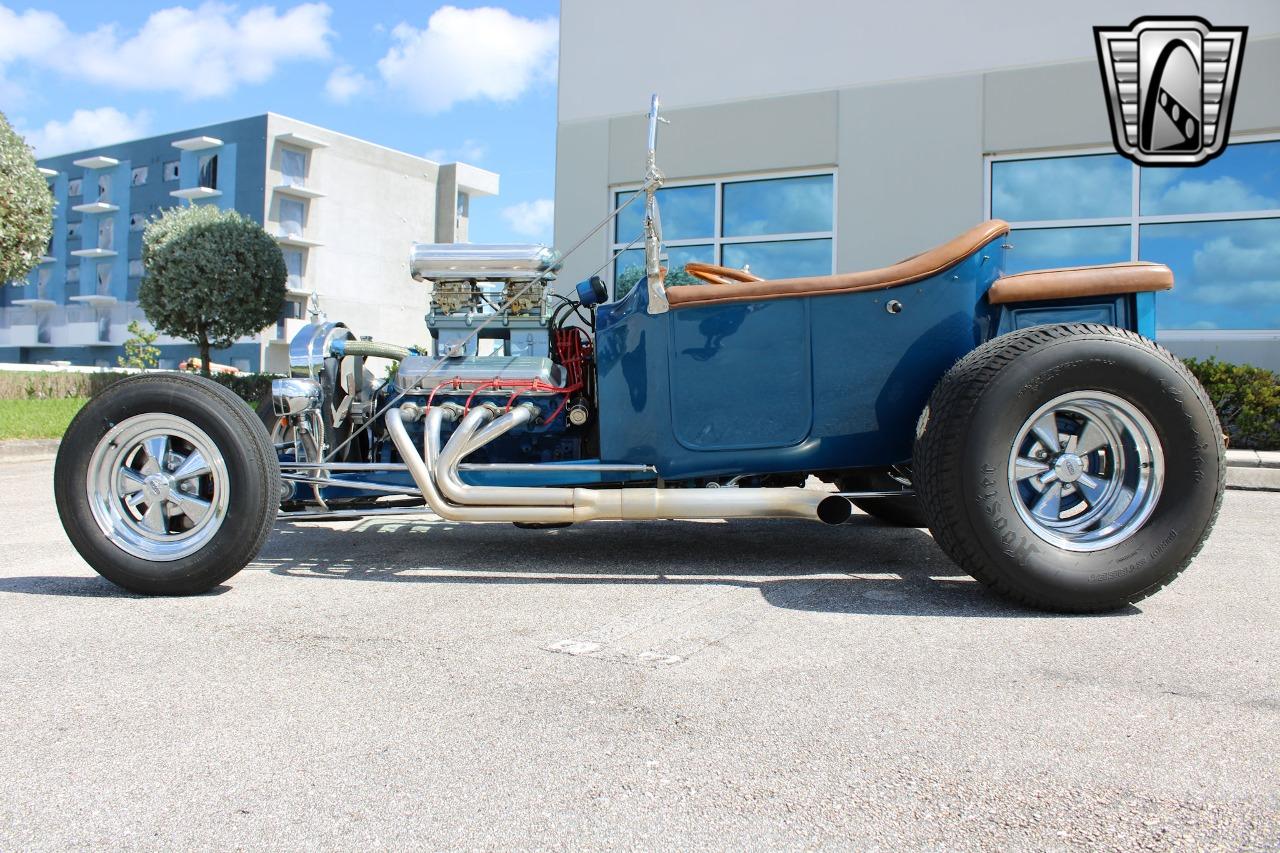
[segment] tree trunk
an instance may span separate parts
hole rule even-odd
[[[201,375],[207,378],[211,378],[210,359],[210,344],[205,330],[201,327],[200,332],[199,341],[201,365]]]

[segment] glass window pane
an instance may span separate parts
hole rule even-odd
[[[714,237],[714,217],[715,195],[713,184],[683,187],[670,187],[658,190],[657,197],[664,241]],[[617,216],[615,227],[615,242],[625,244],[643,233],[644,211],[644,198],[642,194]],[[624,202],[633,195],[633,191],[615,193],[615,206]]]
[[[198,186],[206,188],[215,189],[218,187],[218,155],[214,154],[210,155],[202,155],[198,161]]]
[[[111,174],[98,175],[97,183],[98,189],[98,195],[97,200],[100,202],[111,203]]]
[[[833,180],[831,175],[812,176],[726,183],[724,187],[723,232],[727,237],[831,231],[833,224]]]
[[[644,273],[644,254],[642,250],[633,249],[621,254],[614,262],[614,288],[613,300],[619,299],[631,290]]]
[[[280,199],[279,204],[279,218],[282,234],[290,236],[301,236],[304,220],[304,205],[301,201],[290,199]]]
[[[112,265],[109,263],[99,263],[96,268],[97,280],[97,295],[110,295]]]
[[[1008,242],[1014,247],[1006,253],[1005,274],[1011,274],[1036,269],[1130,261],[1130,226],[1090,226],[1083,227],[1031,229],[1014,229]]]
[[[131,186],[138,186],[145,185],[148,178],[149,170],[148,166],[134,167],[131,172]]]
[[[1013,222],[1127,216],[1131,214],[1132,165],[1118,155],[1094,155],[1024,160],[997,161],[993,163],[991,179],[992,216]]]
[[[684,273],[684,265],[692,261],[707,263],[714,263],[714,246],[710,244],[690,246],[667,247],[667,258],[663,265],[675,272],[669,286],[676,286],[701,283]],[[614,300],[625,295],[644,274],[644,252],[639,249],[633,249],[623,253],[615,260],[614,273]]]
[[[1141,173],[1141,214],[1149,215],[1227,212],[1280,209],[1280,141],[1231,145],[1216,159],[1192,168],[1142,168]]]
[[[1175,274],[1174,290],[1157,294],[1157,325],[1165,329],[1280,329],[1280,218],[1262,220],[1143,225],[1140,230],[1140,258],[1167,264]]]
[[[777,279],[832,274],[832,241],[828,239],[727,244],[722,245],[722,265],[741,269],[745,267],[752,273],[764,279]]]
[[[68,183],[68,197],[77,197],[81,195],[82,179],[78,178],[70,179]]]
[[[98,241],[97,248],[108,250],[114,250],[114,219],[104,216],[99,220],[98,235]]]
[[[284,183],[293,186],[301,186],[305,183],[306,161],[306,156],[303,152],[286,149],[281,149],[281,169]]]

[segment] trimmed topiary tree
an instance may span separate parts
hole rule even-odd
[[[139,291],[139,304],[154,327],[165,334],[193,341],[200,347],[201,372],[208,377],[211,348],[228,348],[240,337],[254,334],[276,322],[286,295],[287,272],[284,257],[276,242],[254,221],[234,211],[222,211],[211,204],[173,208],[147,224],[143,239],[143,260],[146,273]]]
[[[30,147],[12,128],[4,114],[0,112],[0,287],[9,282],[18,282],[27,275],[45,253],[52,233],[54,202],[45,179],[39,172]]]

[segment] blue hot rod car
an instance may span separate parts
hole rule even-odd
[[[886,268],[808,278],[762,280],[747,271],[702,264],[685,267],[703,286],[667,285],[656,197],[662,178],[654,158],[658,122],[656,97],[650,113],[648,178],[628,203],[645,204],[645,278],[613,303],[596,276],[566,294],[550,286],[562,257],[538,246],[419,245],[411,253],[410,274],[432,283],[429,352],[368,340],[319,315],[291,341],[292,376],[276,380],[263,419],[222,387],[191,375],[145,375],[120,381],[92,400],[74,420],[61,446],[54,477],[59,510],[70,539],[91,566],[118,585],[147,594],[189,594],[220,584],[255,557],[275,521],[428,511],[448,520],[550,526],[598,520],[775,517],[842,523],[856,506],[890,524],[926,526],[956,564],[996,591],[1032,607],[1079,612],[1113,609],[1153,593],[1186,568],[1207,536],[1221,501],[1224,471],[1222,433],[1204,392],[1178,361],[1154,343],[1154,292],[1172,287],[1171,271],[1160,264],[1137,263],[1004,274],[1009,226],[993,219],[944,244]]]

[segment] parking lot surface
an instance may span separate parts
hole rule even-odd
[[[597,523],[559,530],[522,531],[506,524],[459,526],[427,517],[280,525],[259,559],[218,591],[189,599],[146,599],[124,593],[95,576],[66,542],[53,507],[50,460],[0,464],[0,720],[0,849],[94,846],[161,848],[592,848],[657,849],[863,848],[1098,848],[1275,849],[1280,842],[1280,523],[1280,493],[1229,492],[1215,534],[1191,569],[1163,593],[1117,615],[1054,617],[1006,606],[954,571],[925,531],[885,528],[860,515],[837,529],[809,522]]]

